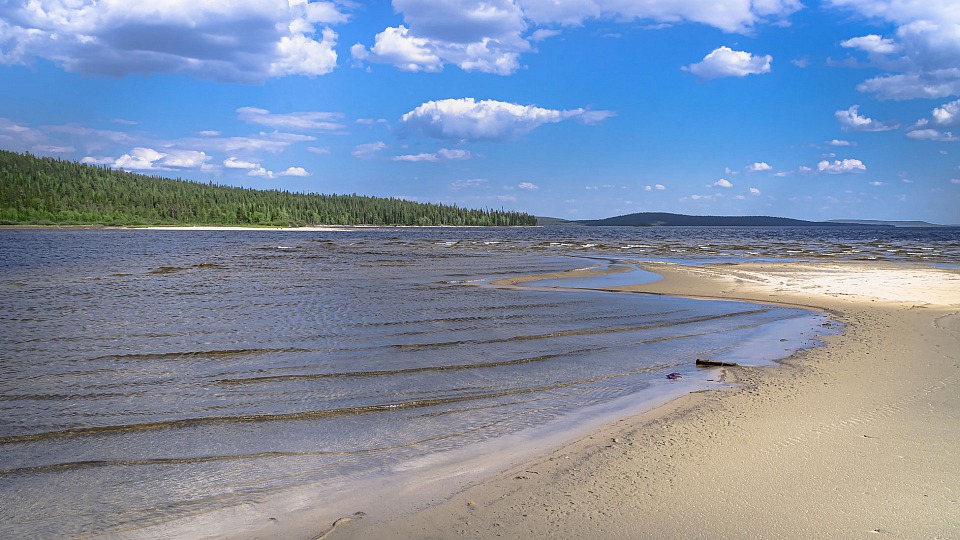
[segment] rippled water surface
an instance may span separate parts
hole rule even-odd
[[[770,257],[914,260],[950,264],[960,261],[960,241],[956,231],[763,229],[575,229],[445,229],[330,232],[3,230],[0,241],[0,537],[83,537],[114,533],[261,500],[272,494],[329,481],[385,474],[412,460],[558,422],[577,410],[657,391],[669,371],[693,374],[695,358],[776,358],[805,345],[828,322],[806,311],[771,306],[577,290],[504,289],[486,285],[497,278],[580,268],[615,258],[681,259]]]

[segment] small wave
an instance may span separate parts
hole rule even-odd
[[[229,423],[246,423],[307,420],[390,411],[425,408],[435,406],[532,394],[536,395],[551,391],[574,387],[584,384],[593,383],[657,371],[663,369],[662,363],[625,372],[566,381],[541,386],[516,388],[499,391],[481,391],[450,397],[431,398],[361,406],[287,413],[199,417],[133,424],[87,427],[14,436],[0,437],[0,444],[12,444],[51,439],[109,434],[129,433],[143,431],[188,428],[206,425]]]
[[[496,339],[482,340],[462,340],[446,342],[395,345],[392,347],[408,350],[420,350],[451,347],[459,347],[465,345],[482,345],[520,341],[529,341],[565,337],[595,335],[635,332],[692,324],[715,320],[744,316],[756,315],[769,312],[771,308],[759,308],[750,310],[719,314],[704,315],[673,321],[623,327],[594,328],[577,330],[566,330],[541,334],[522,335]]]
[[[303,348],[293,347],[287,348],[261,348],[239,349],[218,349],[202,351],[185,351],[150,353],[140,353],[118,354],[105,355],[94,358],[94,360],[130,360],[153,359],[170,359],[200,357],[226,357],[265,354],[296,353],[305,353],[312,352],[312,350]]]
[[[234,379],[224,379],[217,381],[218,384],[229,385],[238,385],[279,381],[322,379],[354,377],[375,377],[400,375],[429,372],[467,370],[492,368],[519,365],[540,362],[562,357],[590,352],[595,349],[579,349],[556,354],[542,355],[511,360],[506,360],[493,362],[450,365],[441,365],[393,370],[362,371],[352,372],[276,375]]]

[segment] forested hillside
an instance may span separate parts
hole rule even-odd
[[[536,217],[517,212],[466,209],[453,206],[353,195],[300,194],[276,190],[255,190],[156,177],[0,150],[0,224],[63,224],[146,225],[191,224],[289,226],[318,225],[469,225],[494,226],[536,225]]]

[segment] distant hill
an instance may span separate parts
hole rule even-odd
[[[539,226],[582,226],[582,224],[578,222],[559,218],[540,216],[536,216],[537,224]]]
[[[944,225],[934,224],[923,221],[895,221],[873,220],[862,220],[845,219],[841,220],[829,220],[832,223],[873,226],[887,226],[913,228],[938,227],[950,227]]]
[[[762,227],[785,226],[844,226],[865,225],[858,223],[824,222],[815,222],[786,218],[763,216],[695,216],[679,214],[644,212],[596,220],[582,220],[577,223],[589,226],[701,226],[708,227],[731,226],[758,226]],[[888,226],[878,223],[868,225],[881,227]]]

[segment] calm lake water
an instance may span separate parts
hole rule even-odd
[[[310,487],[310,504],[324,505],[322,486],[397,473],[425,456],[442,455],[518,433],[560,428],[588,410],[615,416],[625,405],[674,388],[664,374],[679,371],[687,383],[708,384],[692,365],[697,357],[767,362],[814,344],[832,325],[820,314],[774,306],[568,289],[504,289],[488,285],[498,278],[574,269],[620,259],[701,261],[764,258],[875,260],[953,264],[960,262],[960,233],[955,229],[550,228],[546,229],[374,229],[348,232],[84,230],[0,230],[0,538],[136,536],[142,528],[263,501]],[[642,271],[567,283],[580,289],[648,279]],[[537,285],[564,286],[555,280]]]

